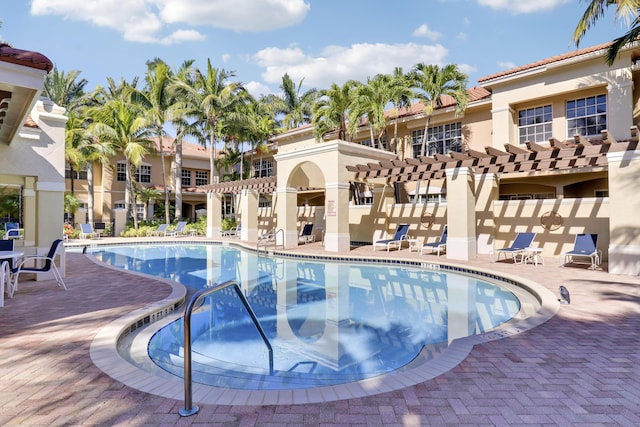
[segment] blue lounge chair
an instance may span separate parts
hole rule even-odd
[[[445,225],[439,241],[429,243],[425,243],[422,245],[420,253],[423,255],[425,250],[431,250],[431,254],[435,249],[437,251],[437,255],[440,256],[440,252],[446,248],[447,235],[448,231],[447,226]]]
[[[508,247],[496,250],[497,255],[497,259],[499,262],[501,254],[505,256],[505,260],[508,256],[515,262],[517,262],[517,256],[520,256],[522,262],[524,260],[524,256],[527,250],[532,244],[534,239],[535,239],[536,233],[528,232],[521,232],[517,234],[515,239],[510,247]]]
[[[373,247],[374,252],[378,246],[385,248],[388,252],[392,246],[398,249],[402,247],[403,242],[408,240],[409,224],[399,224],[392,238],[379,240],[373,243]]]
[[[315,240],[315,236],[313,233],[313,223],[308,223],[306,224],[305,224],[299,237],[299,242],[306,243],[304,244],[309,243],[314,241]]]
[[[589,258],[590,262],[590,268],[595,269],[600,263],[601,257],[601,253],[597,248],[597,244],[598,234],[576,234],[574,242],[574,246],[572,250],[562,254],[562,267],[569,263],[574,263],[574,258]]]

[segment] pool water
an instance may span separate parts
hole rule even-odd
[[[496,285],[469,275],[378,263],[319,262],[303,259],[266,257],[234,247],[211,245],[139,245],[103,247],[90,250],[99,260],[120,268],[172,279],[195,289],[202,289],[236,279],[273,347],[274,373],[270,375],[268,350],[236,293],[229,287],[207,297],[194,313],[192,319],[193,381],[205,384],[236,389],[295,389],[347,383],[373,377],[401,369],[421,354],[441,352],[454,339],[486,332],[509,320],[520,311],[520,301],[513,293]],[[148,345],[149,356],[160,368],[179,376],[183,376],[183,323],[180,318],[155,333]]]

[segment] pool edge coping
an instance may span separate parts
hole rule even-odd
[[[536,313],[524,319],[511,320],[485,333],[453,340],[437,357],[411,368],[402,369],[375,377],[344,384],[287,390],[243,390],[218,387],[196,383],[192,384],[193,402],[200,404],[232,405],[307,404],[363,397],[406,388],[437,377],[453,369],[466,359],[474,346],[509,337],[537,327],[555,316],[561,305],[554,294],[541,284],[513,274],[492,272],[484,268],[473,268],[448,262],[420,262],[404,258],[404,262],[413,266],[417,264],[443,265],[456,269],[483,273],[521,287],[538,299],[540,307]],[[102,263],[90,255],[86,257],[103,267],[156,280],[169,285],[172,289],[169,296],[120,317],[99,330],[90,345],[90,358],[98,368],[115,380],[143,392],[178,400],[184,399],[184,380],[159,370],[157,375],[124,359],[117,350],[118,343],[123,335],[131,332],[132,325],[137,325],[142,319],[158,317],[153,323],[158,325],[177,315],[177,309],[184,301],[187,292],[185,286],[174,281],[131,271],[122,270]],[[317,256],[301,253],[287,253],[287,257],[343,260],[366,259],[366,257]],[[187,240],[175,241],[162,240],[136,243],[154,244],[167,243],[211,244],[212,241]],[[251,250],[255,250],[238,242],[221,242],[242,247]],[[92,246],[110,246],[119,244],[109,243],[97,244],[93,242]],[[391,264],[403,263],[403,259],[398,257]]]

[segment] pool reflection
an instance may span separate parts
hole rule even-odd
[[[402,367],[410,362],[424,349],[423,356],[441,351],[454,339],[488,331],[511,318],[519,311],[520,303],[512,293],[471,276],[403,267],[350,263],[323,263],[285,258],[260,257],[234,248],[205,245],[201,246],[149,246],[104,248],[94,253],[98,259],[121,268],[170,278],[193,288],[209,287],[232,279],[238,282],[274,348],[276,376],[268,379],[268,354],[263,342],[235,293],[229,288],[214,294],[195,312],[192,321],[194,381],[234,388],[294,388],[343,383],[379,375]],[[177,321],[155,333],[149,345],[149,352],[156,364],[177,375],[182,375],[182,321]]]

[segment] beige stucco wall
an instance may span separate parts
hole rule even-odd
[[[48,248],[54,240],[62,237],[62,230],[64,207],[64,135],[66,118],[64,109],[55,105],[45,97],[36,102],[30,116],[38,126],[37,128],[23,127],[11,145],[0,144],[0,182],[23,186],[24,211],[23,215],[25,239],[16,243],[25,246],[26,253],[35,253],[38,246]]]

